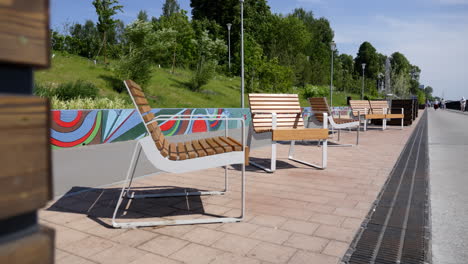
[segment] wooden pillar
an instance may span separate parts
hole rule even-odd
[[[52,176],[51,169],[50,126],[49,118],[50,114],[49,103],[47,99],[33,96],[33,69],[38,68],[47,68],[50,64],[49,0],[0,0],[0,161],[0,263],[31,264],[36,263],[45,264],[54,263],[54,231],[38,224],[37,210],[45,206],[48,201],[52,199]]]

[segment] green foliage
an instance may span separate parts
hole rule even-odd
[[[279,65],[277,59],[272,60],[264,61],[259,70],[258,76],[259,80],[259,90],[264,91],[275,93],[283,93],[287,92],[292,88],[294,80],[294,74],[291,68],[285,66]]]
[[[305,100],[306,99],[313,97],[328,97],[329,95],[329,87],[323,86],[308,85],[303,89],[302,96]]]
[[[74,82],[68,82],[60,84],[57,88],[53,89],[52,90],[53,95],[62,100],[68,100],[81,97],[84,98],[95,98],[98,96],[99,90],[95,85],[89,82],[81,80],[78,80]]]
[[[147,52],[142,49],[135,48],[128,54],[122,57],[116,65],[114,70],[117,80],[132,80],[142,85],[146,85],[151,78],[151,73],[152,63],[147,56]],[[123,84],[119,82],[119,86],[113,88],[117,91],[121,93],[124,89]]]
[[[107,48],[108,37],[109,33],[114,30],[117,22],[113,17],[118,11],[122,11],[123,5],[118,5],[119,1],[117,0],[95,0],[91,3],[93,3],[96,12],[98,16],[98,20],[97,27],[98,31],[102,34],[103,37],[102,42],[104,50],[104,62],[106,62],[107,51],[106,46]]]
[[[425,104],[426,102],[426,96],[425,92],[421,89],[418,89],[416,95],[417,93],[418,103],[421,104]]]
[[[144,22],[148,22],[148,15],[146,11],[144,10],[140,10],[137,16],[137,19]]]
[[[63,100],[56,96],[54,96],[50,98],[51,100],[51,108],[54,109],[64,110],[73,109],[127,109],[135,107],[131,104],[130,104],[121,98],[82,98],[80,97],[69,100]]]
[[[92,83],[81,80],[76,80],[78,81],[73,81],[62,83],[55,87],[51,85],[47,85],[42,83],[35,82],[35,89],[34,94],[43,97],[55,97],[60,100],[69,100],[77,98],[89,98],[93,99],[97,97],[99,93],[99,89]]]
[[[164,4],[163,5],[163,17],[169,17],[173,15],[174,14],[179,13],[180,9],[180,7],[177,1],[178,0],[166,0]]]
[[[203,86],[207,85],[210,80],[214,77],[215,73],[215,68],[217,64],[216,61],[212,60],[205,62],[201,60],[199,65],[188,85],[191,90],[194,91],[200,91]]]

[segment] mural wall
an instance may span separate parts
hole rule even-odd
[[[133,109],[126,109],[122,110],[52,110],[51,139],[52,149],[70,148],[79,146],[109,143],[139,139],[145,136],[146,131],[142,122],[137,112]],[[211,132],[225,129],[226,125],[231,129],[241,128],[240,122],[234,121],[228,121],[228,125],[224,120],[203,119],[197,118],[193,120],[178,120],[173,118],[168,120],[159,122],[161,129],[166,136],[182,135],[194,133]],[[250,125],[250,114],[249,109],[232,108],[234,109],[155,109],[151,111],[157,116],[162,115],[188,115],[196,117],[198,115],[208,115],[214,118],[223,115],[233,118],[242,118],[246,121],[246,125]],[[337,115],[337,111],[341,111],[342,116],[350,112],[348,108],[342,109],[334,109],[333,113]],[[309,108],[304,108],[304,116],[306,117],[311,114]]]

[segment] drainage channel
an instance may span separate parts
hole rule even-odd
[[[429,233],[428,172],[428,146],[427,113],[423,114],[419,123],[412,134],[392,171],[373,208],[364,222],[359,233],[355,238],[350,248],[344,257],[342,262],[350,264],[379,263],[385,264],[390,263],[406,263],[410,264],[429,263],[430,258]]]

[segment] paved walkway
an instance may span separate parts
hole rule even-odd
[[[467,263],[468,255],[468,230],[466,227],[468,216],[468,194],[467,190],[468,182],[468,116],[464,115],[460,112],[444,111],[429,109],[429,144],[430,166],[431,205],[432,211],[432,235],[433,263],[438,264],[446,263],[455,264]]]
[[[329,148],[329,167],[325,170],[317,170],[287,160],[288,145],[278,145],[278,171],[274,174],[267,174],[248,166],[247,179],[247,217],[243,223],[145,228],[134,230],[125,230],[108,228],[109,220],[118,195],[118,186],[95,190],[52,202],[48,208],[40,212],[41,223],[57,228],[56,248],[56,263],[203,263],[321,263],[339,263],[384,183],[415,126],[400,130],[393,127],[386,131],[372,130],[361,134],[361,145],[353,148]],[[240,184],[240,172],[235,168],[230,168],[231,191],[227,196],[180,199],[171,198],[139,200],[122,205],[125,212],[120,214],[122,218],[146,218],[164,216],[168,219],[182,219],[212,215],[235,216],[239,214]],[[223,170],[211,169],[203,172],[179,175],[156,175],[136,180],[136,186],[172,186],[203,189],[221,189],[223,185]],[[297,145],[297,157],[318,163],[320,159],[320,148],[313,145]],[[269,148],[253,150],[252,157],[268,158]],[[342,133],[342,142],[354,143],[355,133]]]

